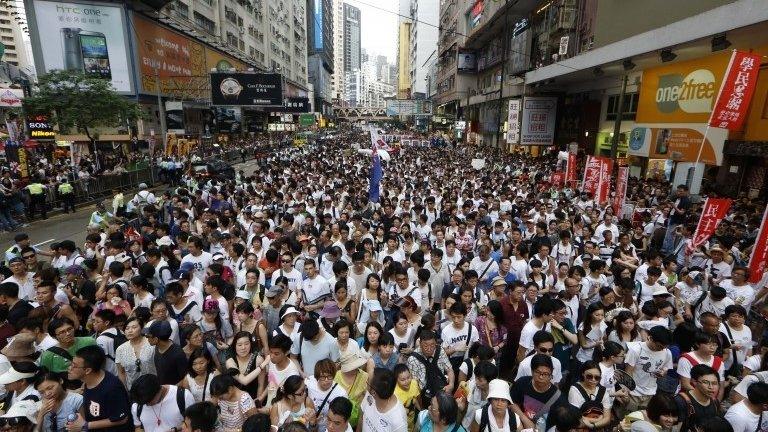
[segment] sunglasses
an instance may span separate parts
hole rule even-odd
[[[11,418],[0,417],[0,427],[10,426],[15,427],[24,424],[26,424],[30,421],[24,417],[9,417]]]
[[[23,259],[31,259],[36,257],[36,255],[29,255],[25,256],[22,256]]]
[[[538,351],[543,354],[549,353],[553,353],[554,351],[554,349],[552,348],[539,348]]]
[[[589,374],[584,374],[585,381],[586,380],[591,380],[598,381],[601,379],[601,375]]]

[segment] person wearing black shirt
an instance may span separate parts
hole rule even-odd
[[[675,401],[679,409],[679,419],[682,421],[681,432],[696,431],[703,420],[712,417],[722,416],[725,413],[717,398],[719,386],[721,385],[718,372],[708,365],[702,364],[697,364],[691,368],[690,375],[691,377],[690,382],[693,388],[692,390],[680,393],[674,396]]]
[[[78,414],[77,419],[67,423],[67,432],[78,432],[82,430],[97,430],[105,432],[130,432],[134,430],[131,424],[130,404],[127,391],[121,381],[114,375],[103,370],[106,359],[104,352],[96,344],[80,348],[71,362],[68,373],[68,380],[81,380],[84,384],[82,410],[84,414]]]
[[[18,324],[19,320],[27,316],[33,308],[27,301],[18,298],[19,292],[19,286],[14,282],[5,282],[0,284],[0,308],[4,309],[0,311],[0,317],[2,317],[3,313],[7,314],[6,318],[0,326],[0,349],[6,346],[9,338],[15,335],[18,331]]]
[[[672,203],[672,208],[669,216],[667,228],[662,247],[662,251],[664,254],[668,254],[672,252],[675,230],[677,226],[686,222],[688,218],[691,205],[691,202],[688,194],[689,190],[687,185],[681,184],[677,186],[675,202]]]
[[[187,359],[181,347],[170,340],[172,332],[171,326],[168,321],[155,321],[143,332],[147,336],[149,344],[155,346],[154,361],[158,377],[162,385],[174,385],[178,383],[185,377],[187,366]]]
[[[513,409],[520,418],[525,428],[534,428],[539,418],[549,411],[560,396],[560,392],[556,386],[552,384],[552,376],[554,368],[551,357],[544,354],[535,354],[531,359],[531,376],[521,378],[516,381],[510,392],[513,403]]]

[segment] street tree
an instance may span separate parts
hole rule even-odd
[[[77,71],[55,70],[39,78],[39,83],[32,96],[24,99],[24,110],[31,115],[50,115],[52,125],[58,125],[60,131],[75,130],[86,135],[90,141],[91,151],[95,151],[95,143],[98,138],[98,127],[115,127],[134,123],[141,115],[141,110],[137,103],[118,94],[111,85],[110,81]]]

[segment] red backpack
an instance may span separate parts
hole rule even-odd
[[[719,370],[722,365],[722,358],[718,356],[713,356],[714,358],[713,362],[711,367],[719,374]],[[691,353],[686,353],[681,355],[681,357],[687,359],[691,364],[691,366],[695,366],[700,363]]]

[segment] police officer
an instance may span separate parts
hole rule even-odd
[[[43,219],[47,219],[46,192],[47,187],[41,183],[39,177],[34,177],[32,181],[26,187],[30,194],[29,218],[33,220],[36,209],[38,209],[42,215]]]
[[[65,213],[69,213],[70,208],[73,213],[75,212],[75,198],[74,189],[72,185],[68,179],[64,179],[62,183],[58,187],[58,192],[63,204],[63,209]]]

